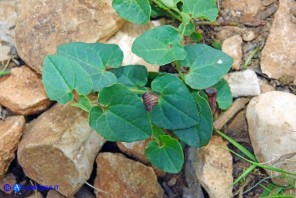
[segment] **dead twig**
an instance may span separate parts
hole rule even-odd
[[[233,105],[225,112],[221,115],[220,115],[218,119],[214,121],[214,128],[220,130],[221,130],[224,125],[237,114],[240,110],[244,109],[246,105],[250,100],[249,98],[238,98],[238,99],[234,101]]]

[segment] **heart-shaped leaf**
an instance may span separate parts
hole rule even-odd
[[[77,107],[87,112],[89,112],[91,108],[92,107],[91,102],[87,96],[81,95],[79,97],[79,101],[75,103],[71,104],[71,106]]]
[[[156,78],[152,81],[151,87],[155,94],[158,94],[158,102],[149,113],[152,123],[157,126],[162,128],[174,130],[178,129],[187,128],[197,125],[199,122],[199,117],[198,110],[194,101],[188,89],[180,79],[173,75],[169,74],[165,74]]]
[[[183,0],[183,11],[188,14],[191,14],[193,18],[197,18],[206,19],[211,21],[215,21],[218,15],[218,9],[216,4],[216,0]]]
[[[145,152],[147,158],[153,165],[166,172],[173,173],[177,173],[181,171],[184,161],[184,156],[182,148],[179,142],[175,139],[174,139],[167,135],[162,135],[158,137],[159,143],[156,141],[152,141],[149,143],[147,148]]]
[[[150,21],[151,9],[150,4],[148,0],[113,0],[112,5],[113,7],[121,17],[131,22],[141,24],[148,23],[146,22]]]
[[[127,66],[126,66],[118,68],[111,70],[112,74],[113,72],[117,78],[117,82],[125,85],[129,87],[142,87],[146,85],[147,84],[148,76],[148,72],[145,66],[139,65],[129,65]]]
[[[196,126],[185,129],[175,130],[174,133],[179,138],[188,145],[191,146],[200,148],[208,144],[212,135],[213,127],[213,119],[211,109],[206,99],[201,96],[197,93],[192,93],[192,95],[197,105],[200,116],[200,123]]]
[[[181,1],[179,0],[162,0],[163,3],[167,6],[171,8],[172,8],[176,7],[177,3]]]
[[[74,96],[73,95],[73,90],[76,90],[79,94],[84,95],[89,94],[91,91],[93,86],[92,81],[87,72],[77,63],[69,58],[57,55],[50,55],[45,58],[43,65],[43,71],[42,80],[47,94],[50,99],[58,102],[64,104],[72,100]]]
[[[57,54],[67,57],[72,60],[79,64],[83,68],[84,68],[92,79],[93,83],[93,91],[99,91],[103,88],[111,85],[117,82],[116,76],[111,72],[107,71],[107,68],[112,67],[116,68],[120,66],[122,62],[123,58],[123,53],[117,45],[112,44],[92,43],[92,44],[78,42],[70,43],[64,44],[59,46],[57,50]]]
[[[99,95],[99,99],[98,101],[102,107],[95,106],[91,108],[89,120],[90,127],[95,130],[105,138],[110,141],[116,141],[131,142],[145,139],[149,137],[152,131],[148,115],[145,109],[144,105],[139,97],[128,89],[127,87],[121,84],[113,84],[112,86],[103,88]]]
[[[217,84],[213,86],[213,87],[217,89],[217,96],[216,100],[220,109],[224,110],[228,109],[231,105],[233,101],[231,92],[230,87],[225,79],[222,78]]]
[[[149,63],[154,64],[163,65],[171,62],[177,60],[181,60],[185,58],[186,54],[185,50],[180,43],[181,42],[181,38],[176,28],[168,25],[164,25],[166,26],[157,27],[147,31],[138,37],[134,42],[132,46],[132,52],[141,57]]]
[[[185,47],[187,54],[186,59],[180,61],[180,65],[185,67],[189,67],[189,72],[185,76],[185,81],[188,85],[194,89],[204,89],[214,85],[229,71],[234,60],[229,56],[221,51],[208,46],[203,44],[196,44],[194,45],[189,45]]]

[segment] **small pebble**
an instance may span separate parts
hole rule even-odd
[[[172,177],[168,182],[167,184],[172,187],[173,186],[176,184],[177,180],[175,177]]]
[[[250,41],[254,40],[256,36],[254,32],[251,30],[246,30],[245,32],[244,30],[242,37],[244,41]]]

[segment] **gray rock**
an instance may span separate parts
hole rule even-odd
[[[24,116],[10,116],[12,117],[7,117],[4,121],[0,120],[0,178],[2,178],[6,172],[10,164],[15,157],[15,152],[19,143],[21,137],[23,133],[25,124],[25,120]]]
[[[23,137],[18,148],[18,160],[26,175],[42,185],[58,185],[58,191],[65,196],[70,196],[77,192],[88,178],[89,178],[92,171],[95,158],[98,152],[106,140],[88,126],[88,113],[69,105],[61,105],[57,104],[34,120],[27,126]]]
[[[100,153],[96,160],[98,168],[97,171],[97,176],[95,180],[94,186],[102,191],[95,191],[97,198],[130,197],[160,198],[162,198],[164,194],[162,189],[152,168],[144,165],[144,164],[128,159],[121,154],[109,153]]]
[[[281,0],[280,3],[279,8],[276,13],[266,44],[262,52],[261,65],[262,72],[266,74],[271,78],[275,78],[276,79],[292,77],[295,85],[296,83],[296,23],[292,23],[293,13],[293,7],[295,10],[296,4],[296,0]]]
[[[1,0],[0,3],[0,61],[4,61],[10,59],[11,57],[10,53],[12,49],[15,45],[14,36],[15,38],[15,26],[17,17],[16,8],[16,1],[14,0]]]
[[[228,83],[231,89],[232,95],[233,97],[248,96],[256,96],[260,94],[260,90],[259,79],[258,80],[256,73],[252,70],[248,69],[244,71],[234,72],[230,73],[225,75],[224,78]]]
[[[242,15],[250,15],[255,16],[259,10],[261,5],[261,0],[239,0],[241,1],[233,0],[223,0],[222,3],[222,7],[225,9],[233,10],[239,12],[241,12]]]
[[[239,70],[242,62],[242,39],[240,35],[235,35],[223,41],[222,47],[222,51],[229,55],[230,56],[234,59],[234,64],[233,62],[232,68],[235,70]]]
[[[41,74],[43,59],[49,54],[54,54],[58,45],[65,43],[78,41],[89,42],[95,42],[105,40],[114,34],[122,26],[125,21],[119,17],[112,7],[112,0],[70,0],[19,0],[17,8],[18,10],[18,18],[16,26],[16,46],[20,56],[28,65]]]
[[[29,115],[33,114],[38,113],[48,108],[51,103],[46,94],[41,78],[33,71],[29,67],[24,66],[11,69],[11,74],[0,78],[0,104],[8,108],[12,111],[19,114],[24,115]]]
[[[249,134],[256,157],[260,163],[277,167],[286,171],[295,173],[296,169],[296,127],[296,96],[292,94],[277,91],[273,91],[262,94],[259,96],[252,99],[248,105],[246,114],[249,128]],[[276,178],[271,179],[279,185],[287,185],[287,180]],[[275,177],[279,176],[277,172],[272,172],[267,170],[268,174]]]
[[[233,181],[232,173],[233,169],[232,162],[232,157],[230,153],[227,149],[227,146],[220,136],[213,136],[208,145],[201,149],[198,149],[194,163],[196,177],[207,192],[211,198],[233,198],[232,189],[233,188],[229,188]]]

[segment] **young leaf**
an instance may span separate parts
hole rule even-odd
[[[203,35],[201,33],[194,31],[190,36],[190,38],[192,41],[199,42],[203,40]]]
[[[118,68],[111,70],[112,74],[113,72],[117,78],[117,82],[125,85],[129,87],[142,87],[146,85],[147,84],[148,76],[148,72],[145,66],[139,65],[129,65],[127,66],[126,66]]]
[[[144,105],[139,97],[128,89],[127,87],[121,84],[115,84],[111,86],[103,88],[99,95],[99,99],[98,101],[103,108],[96,106],[91,108],[90,112],[89,123],[90,127],[97,131],[99,133],[105,138],[110,141],[116,141],[131,142],[145,139],[149,137],[152,131],[147,112],[146,111]]]
[[[72,100],[74,96],[72,93],[75,89],[79,94],[84,95],[88,95],[91,91],[93,86],[92,81],[88,74],[79,64],[72,60],[68,58],[62,56],[56,55],[50,55],[45,58],[43,65],[43,72],[42,79],[46,92],[48,96],[51,100],[55,100],[60,103],[64,104]]]
[[[194,32],[195,28],[194,24],[191,20],[188,24],[181,23],[179,27],[178,28],[179,33],[184,35],[185,36],[189,36]]]
[[[91,102],[88,97],[84,95],[80,95],[79,97],[79,101],[76,103],[71,104],[71,106],[77,107],[80,108],[85,111],[88,112],[90,111],[92,104],[91,106]]]
[[[200,123],[197,125],[193,127],[184,129],[181,129],[173,131],[175,135],[188,145],[193,147],[197,147],[199,148],[204,146],[208,144],[212,135],[213,127],[213,118],[212,114],[211,109],[206,99],[205,99],[197,93],[195,92],[196,93],[192,93],[192,97],[193,97],[197,105],[200,116]]]
[[[179,1],[180,3],[180,0],[162,0],[163,3],[170,8],[172,8],[176,7],[176,5]]]
[[[112,44],[92,43],[92,44],[78,42],[70,43],[64,44],[59,46],[57,50],[57,54],[63,56],[67,57],[78,64],[87,71],[88,74],[91,78],[93,82],[93,91],[99,91],[103,88],[111,85],[117,82],[116,76],[111,72],[107,71],[107,68],[112,67],[116,68],[120,66],[122,62],[123,58],[123,53],[117,45]]]
[[[157,141],[152,141],[149,143],[145,153],[149,161],[155,166],[166,172],[173,173],[177,173],[181,171],[184,161],[184,156],[182,148],[179,142],[175,139],[174,139],[167,135],[162,135],[158,137],[159,143],[159,145]]]
[[[188,14],[191,14],[193,18],[197,18],[206,19],[210,21],[215,21],[218,15],[218,9],[216,4],[216,0],[183,0],[183,11]]]
[[[176,60],[180,60],[185,59],[186,53],[180,42],[181,42],[181,38],[176,28],[169,25],[164,25],[166,26],[157,27],[147,31],[138,37],[134,42],[132,46],[132,52],[141,57],[149,63],[154,64],[163,65],[171,62]]]
[[[231,91],[229,86],[226,80],[222,78],[217,84],[213,86],[213,87],[217,89],[217,98],[216,98],[218,105],[220,109],[224,110],[228,109],[231,105],[233,101]]]
[[[164,130],[160,128],[155,126],[152,126],[152,136],[156,139],[158,140],[160,136],[165,135],[164,131],[162,131]]]
[[[148,0],[113,0],[112,5],[113,7],[121,17],[131,22],[139,24],[143,24],[148,22],[150,20],[151,10],[150,4]]]
[[[185,67],[189,67],[189,72],[185,76],[185,81],[188,85],[194,89],[204,89],[214,85],[223,77],[223,75],[227,73],[231,67],[233,60],[231,57],[221,51],[208,46],[203,44],[195,44],[193,45],[189,45],[185,47],[187,54],[186,59],[180,61],[180,65]]]
[[[150,114],[151,122],[155,125],[162,128],[174,130],[179,129],[191,127],[197,125],[199,122],[199,115],[198,110],[194,101],[188,89],[180,79],[173,75],[169,74],[165,74],[156,78],[152,82],[151,87],[155,94],[159,94],[158,102],[149,113]]]
[[[222,50],[222,43],[220,41],[216,40],[212,42],[211,45],[213,48],[220,50]]]

